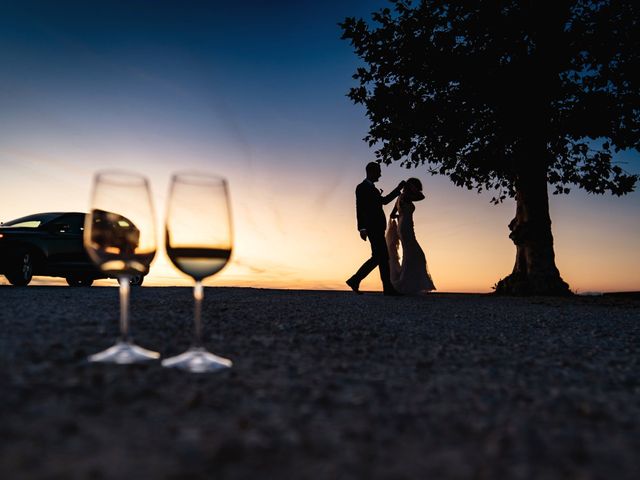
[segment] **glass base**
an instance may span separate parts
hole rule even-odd
[[[119,364],[130,364],[160,359],[160,353],[145,349],[129,342],[118,341],[115,345],[101,352],[95,354],[88,357],[88,362],[114,363]]]
[[[162,366],[169,368],[177,368],[197,373],[213,372],[226,369],[232,367],[232,361],[228,359],[218,356],[207,351],[203,348],[191,348],[182,354],[162,360]]]

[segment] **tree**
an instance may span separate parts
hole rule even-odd
[[[516,0],[461,2],[442,0],[425,0],[414,5],[410,0],[391,0],[391,5],[372,14],[373,27],[362,19],[346,18],[341,24],[342,38],[348,40],[364,63],[353,76],[360,84],[349,91],[349,99],[364,106],[371,125],[365,140],[375,149],[378,160],[387,164],[398,161],[407,168],[426,165],[430,173],[447,175],[455,185],[479,191],[492,189],[494,204],[515,196],[516,213],[508,228],[517,250],[514,271],[495,286],[498,293],[561,295],[570,294],[569,286],[563,281],[556,266],[548,202],[548,185],[554,188],[553,194],[568,193],[573,185],[592,193],[622,195],[633,191],[639,176],[625,172],[614,160],[614,154],[627,149],[640,150],[640,5],[632,0],[558,0],[551,2]]]

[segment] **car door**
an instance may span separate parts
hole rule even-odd
[[[73,270],[91,264],[83,244],[84,214],[78,213],[70,213],[61,216],[56,219],[47,226],[49,234],[47,239],[49,255],[49,264],[52,269],[59,270],[60,268]]]

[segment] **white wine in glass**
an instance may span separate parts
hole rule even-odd
[[[202,280],[219,272],[228,262],[232,251],[233,239],[227,182],[223,178],[203,173],[186,172],[173,175],[170,187],[165,226],[165,244],[168,257],[177,268],[194,279],[194,332],[192,345],[185,353],[161,361],[164,367],[177,368],[193,372],[211,372],[232,367],[232,361],[207,351],[202,344],[202,302],[204,294]]]
[[[118,278],[120,302],[120,337],[114,345],[106,350],[90,356],[88,361],[127,364],[159,359],[159,353],[145,349],[133,343],[129,330],[129,303],[130,281],[133,276],[146,275],[156,252],[155,220],[148,181],[145,177],[134,173],[115,171],[98,172],[94,179],[90,213],[86,216],[84,232],[84,245],[89,255],[102,271]]]

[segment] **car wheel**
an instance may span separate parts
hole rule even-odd
[[[33,256],[28,250],[20,250],[16,255],[14,259],[13,265],[5,274],[6,277],[13,286],[25,286],[29,284],[33,275]]]
[[[144,275],[132,275],[130,279],[130,285],[133,286],[141,286],[143,283],[144,279]]]
[[[66,281],[69,286],[72,287],[90,287],[92,284],[94,280],[93,278],[79,277],[66,277]]]

